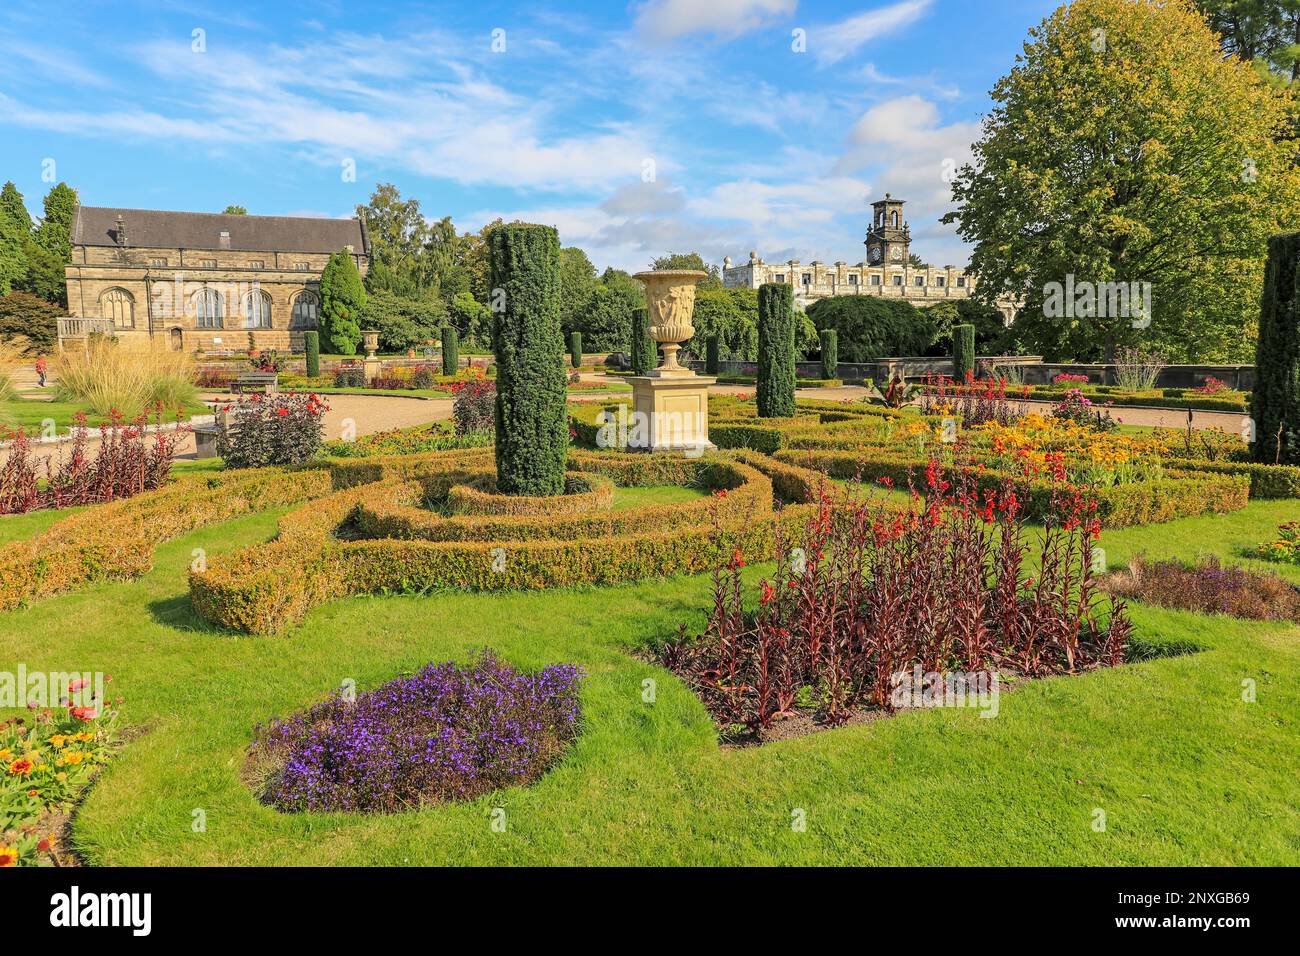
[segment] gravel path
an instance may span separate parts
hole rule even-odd
[[[424,399],[369,395],[330,395],[325,397],[331,408],[324,418],[324,432],[326,440],[340,439],[349,425],[358,437],[378,432],[418,425],[452,417],[452,402],[450,398]],[[67,449],[68,441],[55,445],[35,445],[31,455],[39,473],[43,473],[45,459],[53,457],[57,459],[60,449]],[[194,436],[187,434],[178,445],[178,458],[195,458],[196,450]],[[220,401],[231,396],[209,392],[202,397],[206,400]],[[96,452],[99,442],[91,439],[87,447],[92,456]],[[0,449],[0,463],[7,458],[7,452]]]

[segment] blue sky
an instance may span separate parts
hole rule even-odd
[[[191,0],[7,0],[0,14],[0,180],[13,179],[38,214],[47,162],[92,205],[215,211],[236,202],[255,214],[349,215],[378,182],[393,181],[432,218],[451,214],[460,228],[477,228],[497,215],[557,225],[564,243],[585,247],[598,267],[640,268],[660,252],[698,250],[712,262],[757,250],[765,258],[860,262],[869,201],[888,191],[908,200],[915,251],[937,264],[965,264],[968,252],[939,218],[950,205],[945,171],[966,160],[993,83],[1010,69],[1028,31],[1058,4],[1033,0],[877,0],[871,3],[794,0],[634,0],[630,3],[255,2]]]

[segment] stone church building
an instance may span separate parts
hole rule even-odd
[[[180,350],[241,351],[250,349],[302,350],[303,331],[316,328],[320,305],[319,280],[331,254],[344,250],[350,253],[363,277],[369,269],[369,240],[363,220],[211,214],[79,206],[72,223],[72,255],[66,274],[70,318],[59,321],[60,346],[96,332],[114,335],[127,347]]]
[[[805,265],[796,259],[770,264],[751,251],[748,263],[736,266],[729,257],[724,259],[723,282],[729,288],[757,288],[766,283],[793,283],[796,302],[801,308],[819,299],[833,296],[862,294],[906,299],[921,308],[946,300],[970,298],[975,287],[975,277],[953,266],[917,267],[911,264],[911,227],[902,214],[905,202],[886,194],[886,198],[873,203],[873,218],[865,238],[866,258],[854,266],[840,260],[830,266],[819,259]],[[1015,307],[1012,302],[998,303],[1008,325],[1014,319]]]

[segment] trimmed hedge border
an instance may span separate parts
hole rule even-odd
[[[11,542],[0,549],[0,610],[11,610],[32,601],[102,581],[132,579],[150,571],[156,546],[196,529],[271,508],[297,504],[329,492],[331,485],[330,471],[319,465],[300,469],[268,469],[233,471],[214,475],[180,476],[162,489],[115,502],[93,506],[61,520],[31,540]]]
[[[1173,458],[1165,461],[1170,468],[1190,473],[1206,473],[1247,477],[1250,482],[1250,498],[1262,500],[1300,498],[1300,466],[1270,465],[1251,462],[1221,462],[1202,460]]]
[[[414,505],[433,483],[459,481],[474,465],[462,452],[444,456],[425,456],[418,466],[381,463],[375,481],[329,494],[282,517],[276,540],[211,562],[205,571],[189,574],[191,600],[200,616],[234,630],[262,634],[276,633],[300,620],[314,605],[352,594],[413,593],[452,588],[495,590],[607,585],[641,578],[708,571],[739,549],[750,561],[770,559],[777,521],[795,530],[803,525],[810,508],[798,505],[774,512],[772,480],[752,466],[720,456],[691,460],[673,456],[619,455],[574,455],[571,469],[605,475],[624,484],[652,484],[672,474],[727,493],[695,502],[557,518],[543,516],[439,519]],[[348,540],[338,531],[410,534],[409,538]],[[788,468],[775,467],[787,489],[797,487]],[[447,535],[449,540],[431,540],[417,535]],[[350,469],[344,480],[355,480],[359,473]],[[552,528],[564,538],[547,537]],[[502,531],[510,537],[489,541]]]
[[[613,507],[614,485],[612,481],[598,476],[582,477],[573,473],[566,474],[566,491],[565,495],[546,497],[508,496],[497,492],[495,474],[487,472],[460,484],[453,485],[445,492],[449,508],[452,514],[474,516],[554,516],[578,514],[609,509]],[[580,483],[583,490],[571,490]]]

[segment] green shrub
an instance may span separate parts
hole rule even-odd
[[[559,314],[559,238],[554,227],[528,224],[507,224],[489,233],[491,287],[504,301],[504,309],[495,315],[493,340],[498,373],[495,422],[498,487],[503,494],[538,497],[563,494],[568,438],[566,405],[567,385],[563,365],[563,346]]]
[[[443,376],[452,376],[456,374],[459,363],[459,334],[456,328],[449,325],[443,328],[440,335]]]
[[[569,341],[570,359],[572,368],[577,369],[581,368],[583,360],[582,337],[581,333],[577,331],[570,332]]]
[[[648,313],[646,309],[636,309],[631,312],[630,349],[629,357],[634,374],[645,375],[657,367],[658,351],[656,342],[651,338],[648,329]]]
[[[974,325],[964,324],[953,327],[953,344],[954,378],[960,382],[966,381],[974,375],[976,364],[976,329]]]
[[[320,376],[319,347],[319,332],[315,330],[310,330],[304,333],[304,341],[306,372],[308,377],[316,377]]]
[[[763,418],[793,417],[795,409],[795,329],[796,319],[793,303],[793,286],[785,283],[767,283],[759,288],[757,400],[759,416]]]
[[[706,342],[706,349],[705,370],[707,375],[716,376],[719,374],[720,361],[720,340],[718,334],[712,334],[707,337]]]
[[[809,306],[807,314],[819,330],[830,329],[837,331],[839,360],[848,363],[869,363],[883,357],[925,354],[934,339],[934,325],[908,301],[868,295],[851,295],[823,298]]]
[[[333,384],[333,388],[365,388],[367,384],[364,366],[357,364],[345,364],[339,366],[335,372]]]
[[[822,329],[819,336],[821,353],[822,377],[826,380],[833,380],[837,378],[838,368],[838,334],[836,329]]]
[[[1254,455],[1258,462],[1300,465],[1300,289],[1300,232],[1271,237],[1269,244],[1256,363],[1256,383],[1251,405],[1256,433]]]

